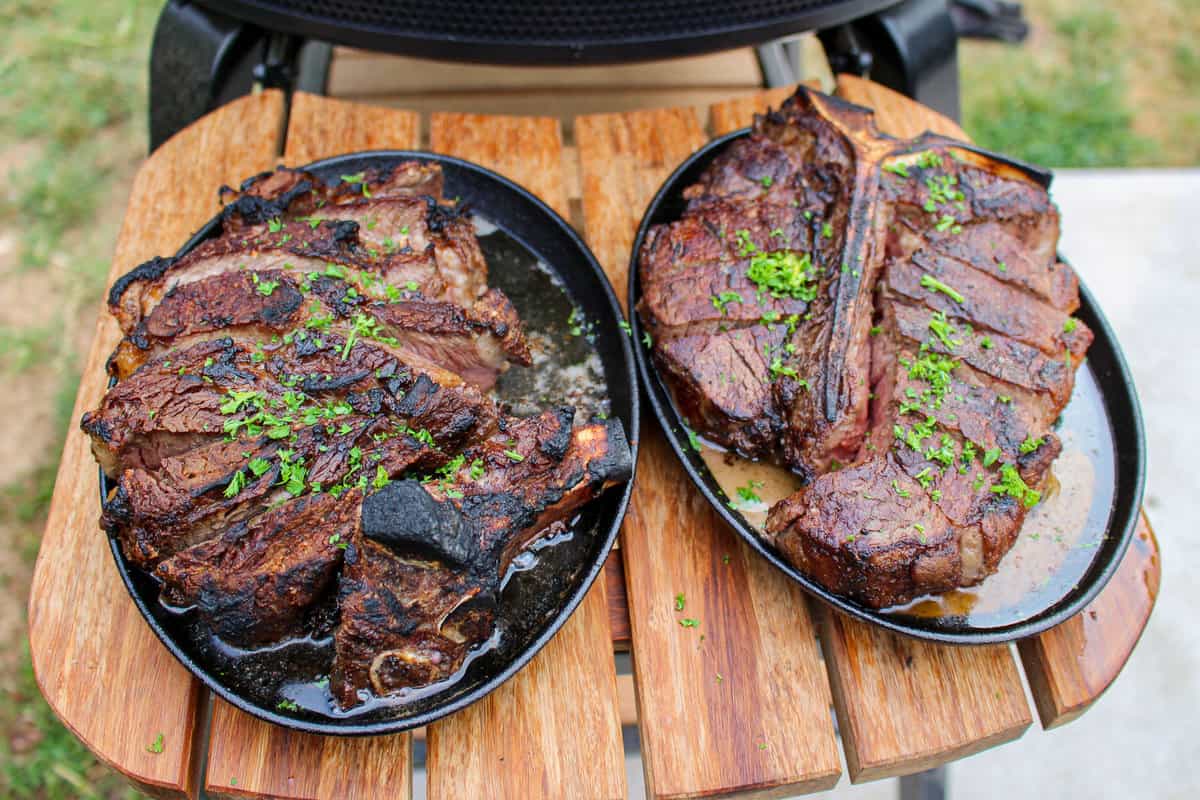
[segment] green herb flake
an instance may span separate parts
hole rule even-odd
[[[998,494],[1006,494],[1015,498],[1028,508],[1037,504],[1041,498],[1041,493],[1029,487],[1024,483],[1013,464],[1004,464],[1000,471],[1000,481],[991,487],[992,492]]]
[[[764,189],[770,188],[773,183],[773,179],[770,175],[765,175],[760,178],[760,183]]]
[[[1001,449],[997,447],[985,451],[982,462],[985,467],[989,467],[997,461],[1001,455]]]
[[[683,618],[678,621],[680,626],[686,628],[694,628],[698,627],[700,623],[697,619],[687,618]]]
[[[920,279],[920,285],[932,292],[942,292],[956,302],[961,304],[965,301],[965,297],[961,293],[926,272]]]
[[[723,315],[727,314],[727,307],[729,303],[736,302],[740,304],[745,302],[739,293],[731,291],[725,291],[717,295],[713,295],[711,298],[712,305]],[[627,327],[629,323],[620,323]]]
[[[1019,446],[1019,452],[1022,454],[1027,454],[1032,453],[1045,443],[1045,439],[1041,437],[1034,438],[1031,433]]]
[[[1079,322],[1075,317],[1070,317],[1064,322],[1063,329],[1064,333],[1072,333],[1078,326]]]
[[[525,457],[520,453],[515,450],[506,450],[502,453],[515,463],[519,463],[525,460]]]
[[[685,607],[686,602],[684,593],[679,593],[675,595],[674,602],[674,606],[676,611],[683,611]]]
[[[884,171],[894,174],[902,178],[909,178],[910,176],[907,167],[903,162],[895,161],[883,166]]]
[[[244,488],[246,481],[246,473],[242,470],[238,470],[233,476],[227,485],[223,493],[224,497],[228,498],[232,498],[238,495]]]
[[[164,734],[160,732],[152,743],[146,746],[146,751],[156,755],[161,754],[164,750],[164,743],[165,739]]]

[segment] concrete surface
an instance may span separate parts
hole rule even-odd
[[[1097,297],[1118,336],[1134,374],[1146,423],[1150,467],[1145,502],[1163,552],[1162,593],[1140,644],[1116,683],[1082,718],[1048,733],[1036,722],[1021,740],[952,764],[947,795],[954,800],[996,800],[1011,798],[1122,798],[1200,798],[1200,629],[1189,585],[1200,566],[1200,539],[1191,533],[1200,489],[1200,466],[1189,459],[1200,452],[1200,425],[1191,416],[1191,401],[1200,395],[1200,170],[1084,171],[1060,170],[1051,191],[1063,214],[1062,250]],[[865,800],[899,797],[897,780],[850,786],[845,778],[834,791],[808,797]],[[627,768],[631,799],[645,796],[635,737],[627,737]],[[417,797],[424,797],[424,773],[419,768],[414,781]]]

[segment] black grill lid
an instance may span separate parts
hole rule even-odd
[[[434,59],[506,64],[570,65],[652,60],[714,51],[761,43],[790,34],[837,25],[893,5],[898,0],[756,0],[734,3],[709,0],[661,0],[653,2],[630,0],[560,0],[556,2],[499,2],[492,0],[251,0],[200,0],[200,4],[267,29],[347,45]]]

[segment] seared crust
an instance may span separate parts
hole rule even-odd
[[[1077,276],[1056,258],[1058,215],[1042,184],[1003,160],[931,134],[904,142],[878,133],[869,111],[802,88],[779,109],[756,119],[752,134],[729,147],[683,195],[689,200],[682,220],[650,230],[638,260],[643,294],[637,310],[654,337],[654,354],[691,426],[747,457],[777,460],[811,481],[770,511],[765,535],[797,566],[833,591],[877,608],[980,581],[997,568],[1062,446],[1050,429],[1071,396],[1075,371],[1093,339],[1085,324],[1069,316],[1079,305]],[[807,304],[764,283],[764,263],[794,269],[801,256],[810,264]]]
[[[537,538],[558,529],[585,503],[632,472],[628,445],[619,424],[573,426],[574,409],[562,408],[524,419],[508,417],[486,392],[509,363],[532,364],[522,322],[503,292],[487,287],[487,269],[470,217],[440,201],[440,169],[412,162],[384,174],[367,170],[330,185],[305,172],[280,168],[226,191],[221,233],[179,259],[154,259],[116,281],[109,304],[126,335],[107,363],[117,382],[80,423],[112,485],[100,521],[127,559],[161,580],[163,600],[196,613],[217,637],[238,647],[258,649],[297,636],[334,634],[335,657],[329,685],[334,703],[350,709],[372,694],[386,695],[448,679],[495,634],[495,607],[505,571],[518,553]]]

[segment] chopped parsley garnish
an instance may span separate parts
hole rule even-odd
[[[485,474],[485,467],[482,459],[476,458],[471,462],[468,473],[471,480],[477,481],[483,478]]]
[[[270,233],[277,233],[281,231],[284,226],[282,222],[279,218],[274,218],[268,221],[268,228]]]
[[[934,311],[928,324],[929,329],[948,349],[952,349],[956,346],[962,344],[962,340],[954,338],[957,332],[955,328],[950,324],[945,313],[940,311]]]
[[[699,626],[699,621],[695,619],[689,618],[685,618],[678,620],[681,627],[688,628],[695,628]]]
[[[732,302],[743,303],[744,301],[739,293],[731,291],[725,291],[711,297],[711,301],[714,307],[724,316],[727,312],[727,305]],[[627,322],[622,324],[627,326]]]
[[[277,710],[285,710],[294,712],[299,710],[299,706],[294,701],[288,700],[282,700],[277,705]]]
[[[985,450],[982,462],[985,467],[989,467],[997,461],[1002,453],[999,447]]]
[[[227,485],[223,493],[226,498],[232,498],[239,494],[245,486],[246,480],[246,475],[243,470],[239,470],[233,476]]]
[[[248,462],[248,467],[255,477],[260,477],[270,469],[270,463],[268,460],[261,457],[257,457]]]
[[[648,331],[643,331],[642,341],[646,348],[652,348],[653,342],[651,335]]]
[[[264,296],[271,296],[275,290],[280,285],[280,281],[269,281],[261,280],[257,273],[251,273],[252,281],[258,293]]]
[[[917,166],[923,169],[928,169],[942,166],[943,161],[940,155],[936,152],[932,150],[928,150],[920,153],[917,158],[916,162]]]
[[[1031,433],[1019,446],[1019,452],[1022,454],[1028,454],[1037,450],[1046,440],[1042,437],[1033,437]]]
[[[390,484],[391,480],[383,465],[377,466],[375,475],[372,481],[373,488],[377,489],[381,489]]]
[[[521,453],[511,449],[503,451],[503,454],[515,463],[519,463],[525,460],[525,458]]]
[[[1069,317],[1064,323],[1063,328],[1064,333],[1071,333],[1077,328],[1078,324],[1078,320],[1073,317]]]
[[[809,254],[798,254],[790,250],[762,251],[750,240],[748,230],[739,230],[737,234],[740,250],[738,255],[751,257],[746,275],[757,286],[760,293],[768,293],[775,298],[790,297],[808,302],[815,300],[817,289],[817,275]],[[714,300],[714,304],[724,313],[723,307]]]
[[[683,428],[686,433],[690,447],[697,453],[701,452],[699,440],[695,432],[684,423]]]
[[[833,238],[833,225],[829,222],[825,222],[822,227],[822,237],[829,239]]]
[[[674,606],[676,611],[683,611],[685,607],[685,597],[684,593],[679,593],[675,595],[674,602]]]
[[[745,486],[737,487],[736,490],[739,497],[745,502],[761,503],[762,500],[755,490],[760,489],[765,485],[760,481],[752,480]]]
[[[1010,464],[1003,464],[1000,470],[1000,481],[991,487],[991,492],[999,494],[1006,494],[1015,498],[1028,508],[1037,504],[1041,498],[1041,494],[1036,490],[1029,488],[1021,478],[1014,466]]]
[[[165,738],[163,733],[160,732],[152,743],[146,746],[146,751],[155,754],[161,754],[164,750],[164,742]]]
[[[620,320],[618,323],[619,328],[628,335],[632,335],[632,330],[631,326],[629,322],[625,320]]]
[[[894,491],[900,498],[908,498],[911,494],[908,490],[901,488],[898,483],[898,479],[893,479],[891,484]]]
[[[961,293],[926,272],[920,279],[920,285],[932,292],[942,292],[958,303],[963,303],[966,299]]]
[[[779,356],[775,356],[769,366],[769,368],[772,378],[776,378],[782,375],[794,378],[798,376],[797,370],[793,367],[783,365],[781,358]]]
[[[764,189],[769,188],[773,183],[773,179],[770,175],[765,175],[760,178],[760,182]]]
[[[869,331],[869,336],[876,336],[882,333],[882,327],[877,325],[871,327]]]
[[[992,340],[990,336],[985,335],[980,341],[980,347],[984,349],[992,349],[994,345]]]
[[[889,172],[904,178],[910,177],[907,167],[904,163],[895,160],[894,162],[884,165],[882,169],[886,172]]]

